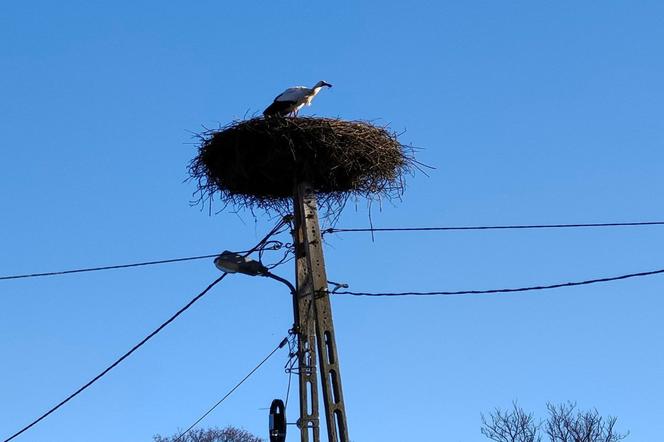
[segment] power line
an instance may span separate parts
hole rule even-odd
[[[61,275],[100,271],[104,270],[121,269],[135,267],[154,265],[188,261],[218,257],[218,253],[216,254],[204,255],[188,257],[159,260],[134,263],[95,267],[58,271],[39,273],[24,274],[18,275],[1,276],[0,280],[8,280]]]
[[[255,372],[273,355],[281,348],[282,348],[289,342],[287,337],[280,342],[280,344],[276,347],[238,383],[229,391],[216,403],[209,409],[174,440],[173,442],[178,442],[183,437],[190,431],[224,401],[238,388]]]
[[[10,441],[29,429],[47,417],[93,384],[109,372],[138,349],[189,308],[227,275],[226,272],[214,281],[205,289],[193,298],[183,307],[128,351],[109,366],[81,387],[39,417],[8,438],[3,441],[5,442]]]
[[[289,359],[284,367],[285,371],[288,375],[288,380],[286,393],[285,398],[285,404],[284,406],[287,410],[288,405],[291,387],[293,368],[298,361],[297,346],[297,335],[293,330],[289,331],[291,338],[288,343],[289,345]]]
[[[138,349],[188,309],[218,283],[226,277],[228,273],[224,273],[216,279],[201,292],[193,298],[184,306],[138,343],[109,366],[92,379],[39,417],[3,441],[9,442],[41,421],[95,383]],[[276,226],[251,249],[243,254],[246,256],[258,249],[269,240],[270,237],[278,233],[281,228],[288,222],[287,219],[282,219]]]
[[[602,223],[574,224],[517,225],[475,226],[457,226],[423,227],[381,228],[330,228],[322,231],[323,234],[334,233],[373,232],[404,232],[427,231],[453,231],[476,230],[502,230],[535,229],[576,228],[620,227],[633,226],[651,226],[664,225],[664,221],[651,221],[646,222]],[[213,258],[219,254],[204,255],[140,262],[134,263],[113,265],[37,273],[0,276],[0,281],[4,280],[25,279],[29,278],[64,275],[99,271],[120,269],[189,261]],[[267,250],[276,250],[276,248],[269,249]]]
[[[4,276],[0,276],[0,280],[6,280],[32,278],[37,277],[54,276],[81,273],[137,267],[189,261],[213,258],[217,257],[219,253],[214,254],[202,255],[197,256],[176,258],[125,264],[75,269],[59,271]],[[271,245],[264,248],[259,248],[248,251],[240,251],[235,253],[242,254],[248,254],[258,250],[262,251],[269,250],[278,250],[286,246],[278,241],[270,241]],[[279,261],[277,265],[282,264]]]
[[[415,292],[376,293],[347,291],[339,291],[335,294],[358,296],[385,297],[412,296],[437,296],[454,295],[487,294],[521,292],[561,288],[586,285],[609,282],[639,277],[651,276],[664,273],[664,268],[658,270],[628,274],[617,276],[593,279],[581,281],[560,283],[549,285],[544,285],[514,288],[507,288],[484,290],[445,291]]]
[[[322,234],[335,233],[360,232],[393,232],[436,231],[455,231],[478,230],[507,230],[530,229],[549,229],[572,228],[589,228],[612,227],[643,226],[649,226],[664,225],[664,221],[648,221],[644,222],[599,223],[565,224],[505,225],[471,226],[451,226],[429,227],[406,227],[384,228],[329,228],[323,231]]]
[[[16,275],[0,276],[0,280],[7,280],[33,278],[37,277],[54,276],[98,271],[120,269],[136,267],[173,263],[197,260],[213,258],[217,257],[220,253],[212,254],[187,257],[175,258],[126,264],[122,264],[105,266],[74,269],[39,273],[23,274]],[[260,251],[269,250],[277,250],[288,246],[277,241],[270,242],[275,243],[265,248],[261,248]],[[250,251],[241,251],[235,253],[244,254]],[[277,265],[282,264],[281,260]]]

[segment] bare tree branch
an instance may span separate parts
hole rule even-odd
[[[576,411],[576,403],[568,402],[569,403],[556,405],[549,403],[547,405],[549,416],[544,429],[551,442],[618,442],[626,438],[629,433],[619,433],[614,430],[617,418],[610,416],[606,418],[602,417],[596,409],[585,411]]]
[[[578,411],[574,402],[569,402],[557,405],[547,402],[548,418],[544,423],[536,423],[532,414],[527,413],[514,402],[511,409],[505,410],[497,408],[487,416],[481,415],[482,422],[481,433],[494,442],[541,442],[542,438],[540,432],[541,428],[551,442],[618,442],[626,438],[630,433],[620,433],[615,430],[616,417],[602,417],[596,409],[585,411]]]
[[[153,436],[153,442],[182,442],[264,442],[264,440],[251,434],[245,430],[229,426],[223,429],[217,428],[199,429],[193,430],[181,437],[179,433],[169,437],[165,437],[158,435]]]
[[[527,413],[514,402],[511,409],[504,410],[497,408],[486,417],[482,414],[482,424],[481,433],[490,439],[496,442],[540,442],[539,430],[540,424],[535,423],[533,415]]]

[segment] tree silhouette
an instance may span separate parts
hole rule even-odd
[[[497,442],[542,442],[542,431],[550,442],[618,442],[626,438],[629,433],[620,433],[615,430],[616,417],[602,417],[596,409],[581,411],[577,410],[575,403],[569,402],[564,404],[556,405],[547,402],[548,418],[543,422],[536,423],[532,413],[527,413],[515,403],[510,410],[504,410],[497,408],[487,416],[482,415],[482,422],[481,433],[491,440]]]
[[[217,427],[204,429],[191,430],[184,436],[180,437],[181,433],[175,434],[169,437],[164,437],[160,435],[153,436],[153,442],[241,442],[265,442],[264,439],[255,436],[244,429],[240,429],[230,426],[222,429]]]

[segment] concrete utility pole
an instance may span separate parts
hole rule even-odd
[[[297,294],[294,300],[295,326],[298,337],[299,391],[300,395],[300,419],[298,423],[301,433],[301,442],[320,442],[318,390],[317,377],[317,355],[319,360],[328,438],[330,442],[349,442],[338,355],[336,345],[322,246],[322,241],[317,211],[317,203],[314,191],[308,183],[299,183],[295,189],[294,202],[294,239],[296,259],[296,276]]]

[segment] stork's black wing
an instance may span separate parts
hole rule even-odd
[[[263,113],[264,116],[284,116],[292,112],[296,105],[296,101],[274,101],[271,105],[266,108]]]

